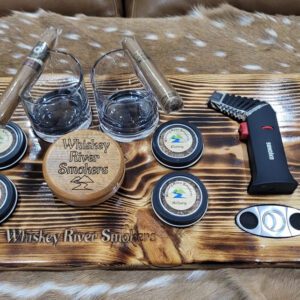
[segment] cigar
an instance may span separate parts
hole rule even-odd
[[[37,43],[33,48],[31,52],[22,65],[6,90],[5,90],[0,99],[0,125],[5,126],[8,122],[16,108],[19,102],[20,97],[21,93],[35,81],[41,72],[46,61],[49,55],[49,49],[53,49],[55,47],[59,33],[59,30],[53,27],[49,27],[42,35]]]
[[[163,110],[168,113],[181,110],[183,107],[183,103],[182,99],[171,85],[164,76],[153,63],[144,51],[136,40],[132,38],[125,38],[122,42],[122,46],[124,50],[130,58],[137,72],[138,77],[140,78],[144,85],[151,89],[151,90],[155,96],[158,103]]]

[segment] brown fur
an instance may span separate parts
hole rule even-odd
[[[98,18],[81,15],[74,17],[66,17],[41,11],[33,18],[31,14],[27,14],[16,12],[14,15],[0,19],[0,58],[1,62],[0,71],[1,76],[12,74],[24,58],[17,55],[25,55],[30,50],[21,48],[23,44],[30,47],[34,44],[37,38],[31,34],[39,35],[48,25],[54,25],[63,29],[58,46],[75,55],[83,65],[85,73],[89,72],[96,59],[102,54],[113,49],[120,47],[120,42],[124,35],[133,33],[137,37],[149,54],[165,73],[241,73],[250,72],[263,73],[278,72],[289,73],[298,72],[300,64],[299,60],[300,52],[299,33],[300,29],[299,24],[300,16],[272,16],[244,12],[227,5],[223,5],[219,8],[210,10],[199,7],[192,16],[150,19]],[[244,67],[250,64],[255,67]]]
[[[250,14],[225,5],[217,9],[209,10],[200,7],[190,16],[159,19],[142,19],[98,18],[82,16],[71,18],[41,11],[36,15],[20,13],[0,19],[0,76],[6,76],[14,73],[29,50],[21,47],[33,46],[37,38],[31,34],[39,35],[48,25],[54,25],[64,29],[58,45],[78,57],[87,73],[99,55],[119,47],[121,38],[132,31],[141,42],[149,54],[165,73],[234,73],[257,72],[265,73],[272,72],[298,72],[299,68],[300,45],[298,40],[300,29],[299,25],[300,17],[269,16],[260,14]],[[109,271],[93,270],[66,272],[0,272],[0,291],[1,299],[15,298],[46,299],[72,299],[76,297],[84,299],[228,299],[299,299],[300,274],[298,270],[267,269],[241,270],[226,269],[217,271]]]
[[[216,271],[108,271],[94,270],[63,272],[4,272],[0,274],[0,299],[52,299],[117,299],[121,300],[140,299],[208,299],[212,300],[225,299],[233,299],[258,300],[265,299],[279,300],[284,299],[295,300],[300,298],[299,286],[300,282],[300,271],[284,269],[255,269],[247,270],[225,269]]]

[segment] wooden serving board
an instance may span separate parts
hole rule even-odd
[[[159,267],[164,268],[202,268],[228,266],[240,267],[263,266],[300,266],[300,236],[286,239],[276,239],[260,238],[241,231],[235,224],[234,219],[239,210],[251,205],[267,203],[282,204],[300,208],[300,187],[292,195],[258,196],[249,196],[246,191],[250,178],[246,145],[240,142],[237,133],[238,123],[206,107],[209,95],[215,90],[222,90],[269,101],[277,112],[290,169],[297,180],[300,181],[300,75],[187,75],[169,77],[172,83],[184,99],[185,108],[182,112],[169,116],[161,114],[161,122],[181,117],[187,118],[202,131],[205,147],[202,159],[188,171],[199,177],[206,185],[209,195],[209,205],[207,213],[199,223],[186,229],[177,229],[165,225],[154,216],[150,202],[152,189],[159,178],[172,171],[157,163],[151,154],[150,139],[122,145],[125,156],[127,170],[124,182],[117,195],[96,207],[90,208],[73,208],[54,198],[42,177],[42,161],[48,144],[39,140],[34,134],[21,106],[16,111],[13,120],[24,128],[30,140],[30,146],[24,159],[15,168],[2,172],[15,182],[20,194],[20,200],[16,211],[10,219],[0,226],[0,268],[5,269],[55,269],[100,267],[105,268],[126,268],[130,269]],[[93,128],[98,128],[97,115],[91,85],[87,78],[86,83],[93,111]],[[0,78],[0,93],[8,85],[10,78]]]

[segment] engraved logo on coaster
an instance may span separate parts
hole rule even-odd
[[[87,186],[90,184],[95,182],[89,177],[90,176],[84,175],[82,176],[77,176],[71,180],[71,184],[72,183],[76,185],[72,190],[93,190]]]

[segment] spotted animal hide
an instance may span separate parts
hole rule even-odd
[[[10,76],[15,74],[22,61],[45,28],[51,25],[57,26],[63,30],[58,45],[59,49],[74,54],[80,61],[86,74],[89,72],[95,60],[106,52],[119,47],[121,39],[125,36],[136,36],[152,58],[165,74],[187,73],[290,73],[299,71],[300,42],[300,17],[290,16],[270,16],[258,13],[250,14],[225,5],[216,9],[208,10],[198,6],[189,16],[152,19],[98,18],[81,15],[66,17],[40,10],[36,13],[25,13],[15,12],[10,16],[0,19],[0,76]],[[289,269],[265,269],[243,270],[226,269],[215,271],[113,271],[91,270],[64,272],[0,272],[0,299],[179,299],[300,299],[300,271]]]
[[[238,300],[242,299],[249,300],[280,300],[284,299],[295,300],[300,298],[299,286],[300,282],[300,271],[284,269],[259,269],[245,270],[225,269],[216,271],[204,271],[200,270],[190,271],[111,271],[92,270],[63,272],[4,272],[0,274],[0,299],[109,299],[127,300],[140,299],[148,300],[157,299],[183,299],[218,300],[222,299]]]
[[[97,58],[107,52],[120,47],[120,41],[125,36],[134,36],[139,39],[149,55],[160,67],[164,73],[172,74],[195,73],[289,73],[298,72],[300,65],[300,40],[299,36],[300,26],[300,16],[271,16],[259,13],[253,14],[244,12],[227,5],[214,9],[195,8],[189,16],[151,19],[100,18],[81,15],[73,17],[68,17],[46,12],[41,10],[36,13],[24,13],[16,12],[11,16],[0,19],[0,76],[14,75],[25,57],[46,27],[52,25],[59,27],[63,30],[59,40],[58,49],[72,53],[77,57],[81,63],[85,73],[89,73],[90,69]]]

